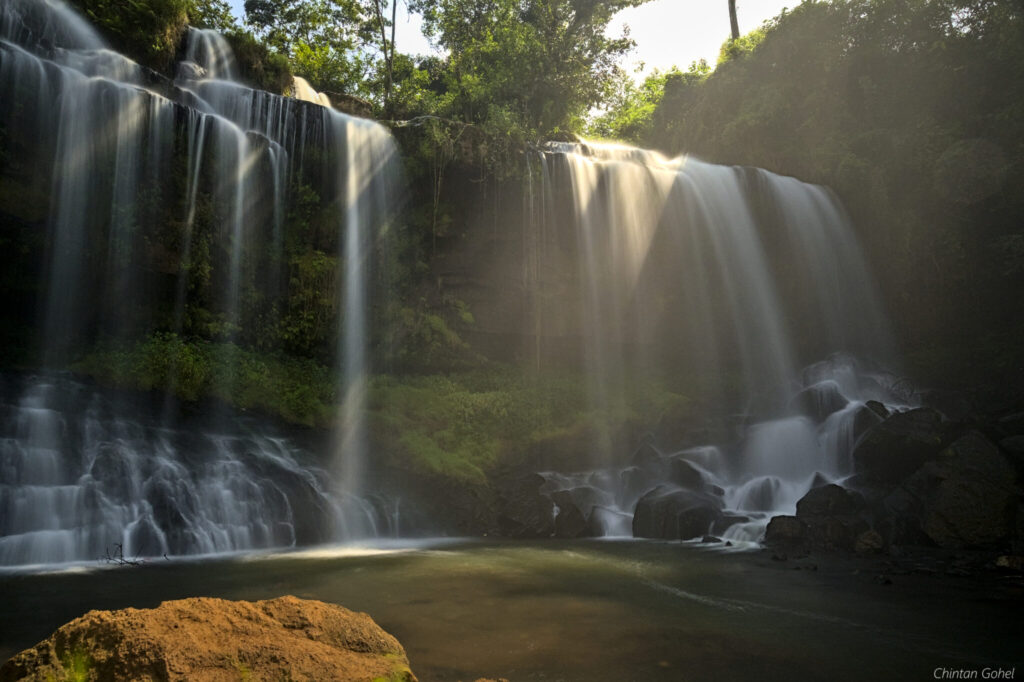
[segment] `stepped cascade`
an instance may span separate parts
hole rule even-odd
[[[375,282],[401,193],[397,146],[382,125],[332,110],[328,98],[297,77],[288,98],[247,86],[227,40],[215,31],[188,28],[171,80],[111,50],[91,26],[59,0],[8,0],[0,9],[0,91],[11,105],[0,108],[0,123],[16,152],[10,164],[30,195],[47,197],[36,320],[45,372],[7,377],[0,391],[0,566],[93,560],[119,545],[127,556],[187,555],[291,546],[397,533],[398,499],[384,501],[366,486],[370,434],[366,421]],[[715,510],[706,530],[734,540],[758,540],[772,514],[790,513],[809,488],[850,476],[855,440],[887,410],[908,408],[915,398],[887,371],[896,356],[868,269],[843,208],[827,189],[758,169],[725,167],[614,144],[552,142],[525,155],[522,261],[503,251],[503,267],[522,265],[522,299],[496,311],[527,310],[513,332],[529,339],[538,372],[551,339],[572,340],[595,414],[614,414],[633,381],[654,377],[693,392],[710,423],[678,430],[661,442],[644,444],[629,463],[609,438],[595,438],[587,471],[544,473],[546,494],[568,493],[597,535],[644,535],[639,510],[664,497]],[[204,338],[224,369],[209,381],[216,398],[236,396],[246,347],[262,347],[268,320],[279,322],[294,279],[308,276],[336,313],[337,329],[321,335],[339,373],[331,455],[323,461],[267,428],[214,406],[203,421],[182,412],[178,401],[194,382],[187,356],[149,359],[162,367],[160,405],[136,405],[58,373],[91,348],[121,350],[143,338]],[[316,202],[328,208],[304,223],[293,215]],[[323,324],[320,308],[298,323]],[[478,289],[498,297],[493,279]]]
[[[812,487],[853,474],[851,455],[856,438],[878,418],[865,404],[872,400],[900,410],[914,401],[885,368],[893,359],[892,342],[863,256],[840,204],[826,189],[762,170],[718,166],[685,157],[670,160],[654,152],[614,144],[551,143],[539,153],[539,182],[529,195],[527,215],[544,233],[559,225],[564,243],[568,224],[579,266],[581,351],[595,407],[607,407],[635,375],[675,372],[703,390],[703,398],[719,412],[735,414],[730,443],[695,443],[670,455],[645,445],[627,468],[613,464],[622,457],[594,444],[594,470],[574,475],[547,473],[546,492],[571,491],[581,510],[593,508],[598,533],[633,535],[633,515],[643,495],[678,491],[679,470],[692,471],[733,525],[706,528],[734,539],[757,540],[771,514],[794,513],[796,501]],[[533,240],[537,263],[544,260],[544,234]],[[539,330],[546,319],[541,301],[533,313]],[[815,356],[829,359],[799,368]]]
[[[343,399],[330,475],[298,463],[304,456],[285,440],[243,430],[228,418],[202,435],[203,447],[181,449],[174,401],[169,397],[158,425],[131,409],[120,413],[100,394],[54,374],[8,382],[3,393],[5,427],[0,474],[0,565],[93,560],[114,544],[122,544],[125,556],[204,553],[296,544],[297,534],[325,541],[376,533],[376,518],[360,496],[366,448],[364,420],[370,251],[387,224],[399,190],[396,151],[389,133],[377,124],[310,103],[249,88],[237,80],[239,71],[225,38],[212,31],[189,29],[174,82],[109,49],[91,25],[58,0],[6,0],[0,8],[0,90],[5,101],[1,123],[25,154],[15,161],[30,186],[50,197],[38,316],[45,366],[59,368],[84,344],[118,345],[153,327],[179,333],[194,320],[193,297],[204,295],[229,354],[251,320],[271,314],[286,280],[283,225],[291,178],[300,175],[337,209],[339,330],[337,351]],[[172,253],[150,240],[152,225],[166,225],[180,233]],[[287,471],[302,481],[300,495],[284,495],[272,471]],[[181,380],[179,367],[168,369],[171,389]],[[200,293],[195,277],[205,269],[207,278]],[[302,515],[310,528],[295,530],[295,520]],[[230,394],[233,373],[229,372],[221,388]],[[198,222],[216,227],[200,235]]]

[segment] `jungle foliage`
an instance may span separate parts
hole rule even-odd
[[[691,153],[711,161],[758,166],[834,188],[852,213],[908,351],[934,355],[938,344],[958,348],[958,354],[991,353],[992,335],[1006,339],[1021,313],[1020,297],[1005,295],[1024,286],[1021,223],[1024,197],[1018,189],[1024,182],[1024,6],[1010,0],[840,0],[805,2],[736,42],[726,43],[714,73],[701,68],[656,75],[639,87],[627,88],[601,120],[598,132],[675,153]],[[932,370],[949,371],[949,362]]]

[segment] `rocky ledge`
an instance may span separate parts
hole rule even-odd
[[[115,611],[91,611],[58,629],[51,637],[19,654],[0,667],[0,681],[27,680],[274,680],[287,679],[416,682],[402,645],[367,616],[336,605],[288,596],[272,600],[251,602],[204,598],[195,598],[165,602],[155,609],[126,609]]]

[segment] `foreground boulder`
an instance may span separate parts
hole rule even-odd
[[[92,611],[58,629],[54,634],[31,649],[25,650],[0,667],[0,681],[27,680],[268,680],[289,679],[416,682],[402,645],[365,614],[353,612],[337,605],[287,596],[278,599],[252,602],[196,598],[165,602],[155,609],[126,609],[115,611]]]

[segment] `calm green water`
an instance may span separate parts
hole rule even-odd
[[[479,676],[507,677],[512,680],[793,680],[930,680],[936,668],[1017,667],[1024,676],[1024,625],[1020,616],[1024,599],[1011,581],[940,576],[894,576],[892,585],[879,585],[868,565],[836,564],[816,571],[792,570],[793,562],[773,562],[760,553],[726,554],[676,544],[637,542],[548,542],[529,543],[452,543],[425,549],[363,554],[348,550],[177,563],[57,574],[0,576],[0,656],[7,657],[47,636],[54,628],[88,610],[154,606],[164,600],[197,595],[256,600],[290,594],[337,603],[369,614],[403,643],[420,680],[472,680]]]

